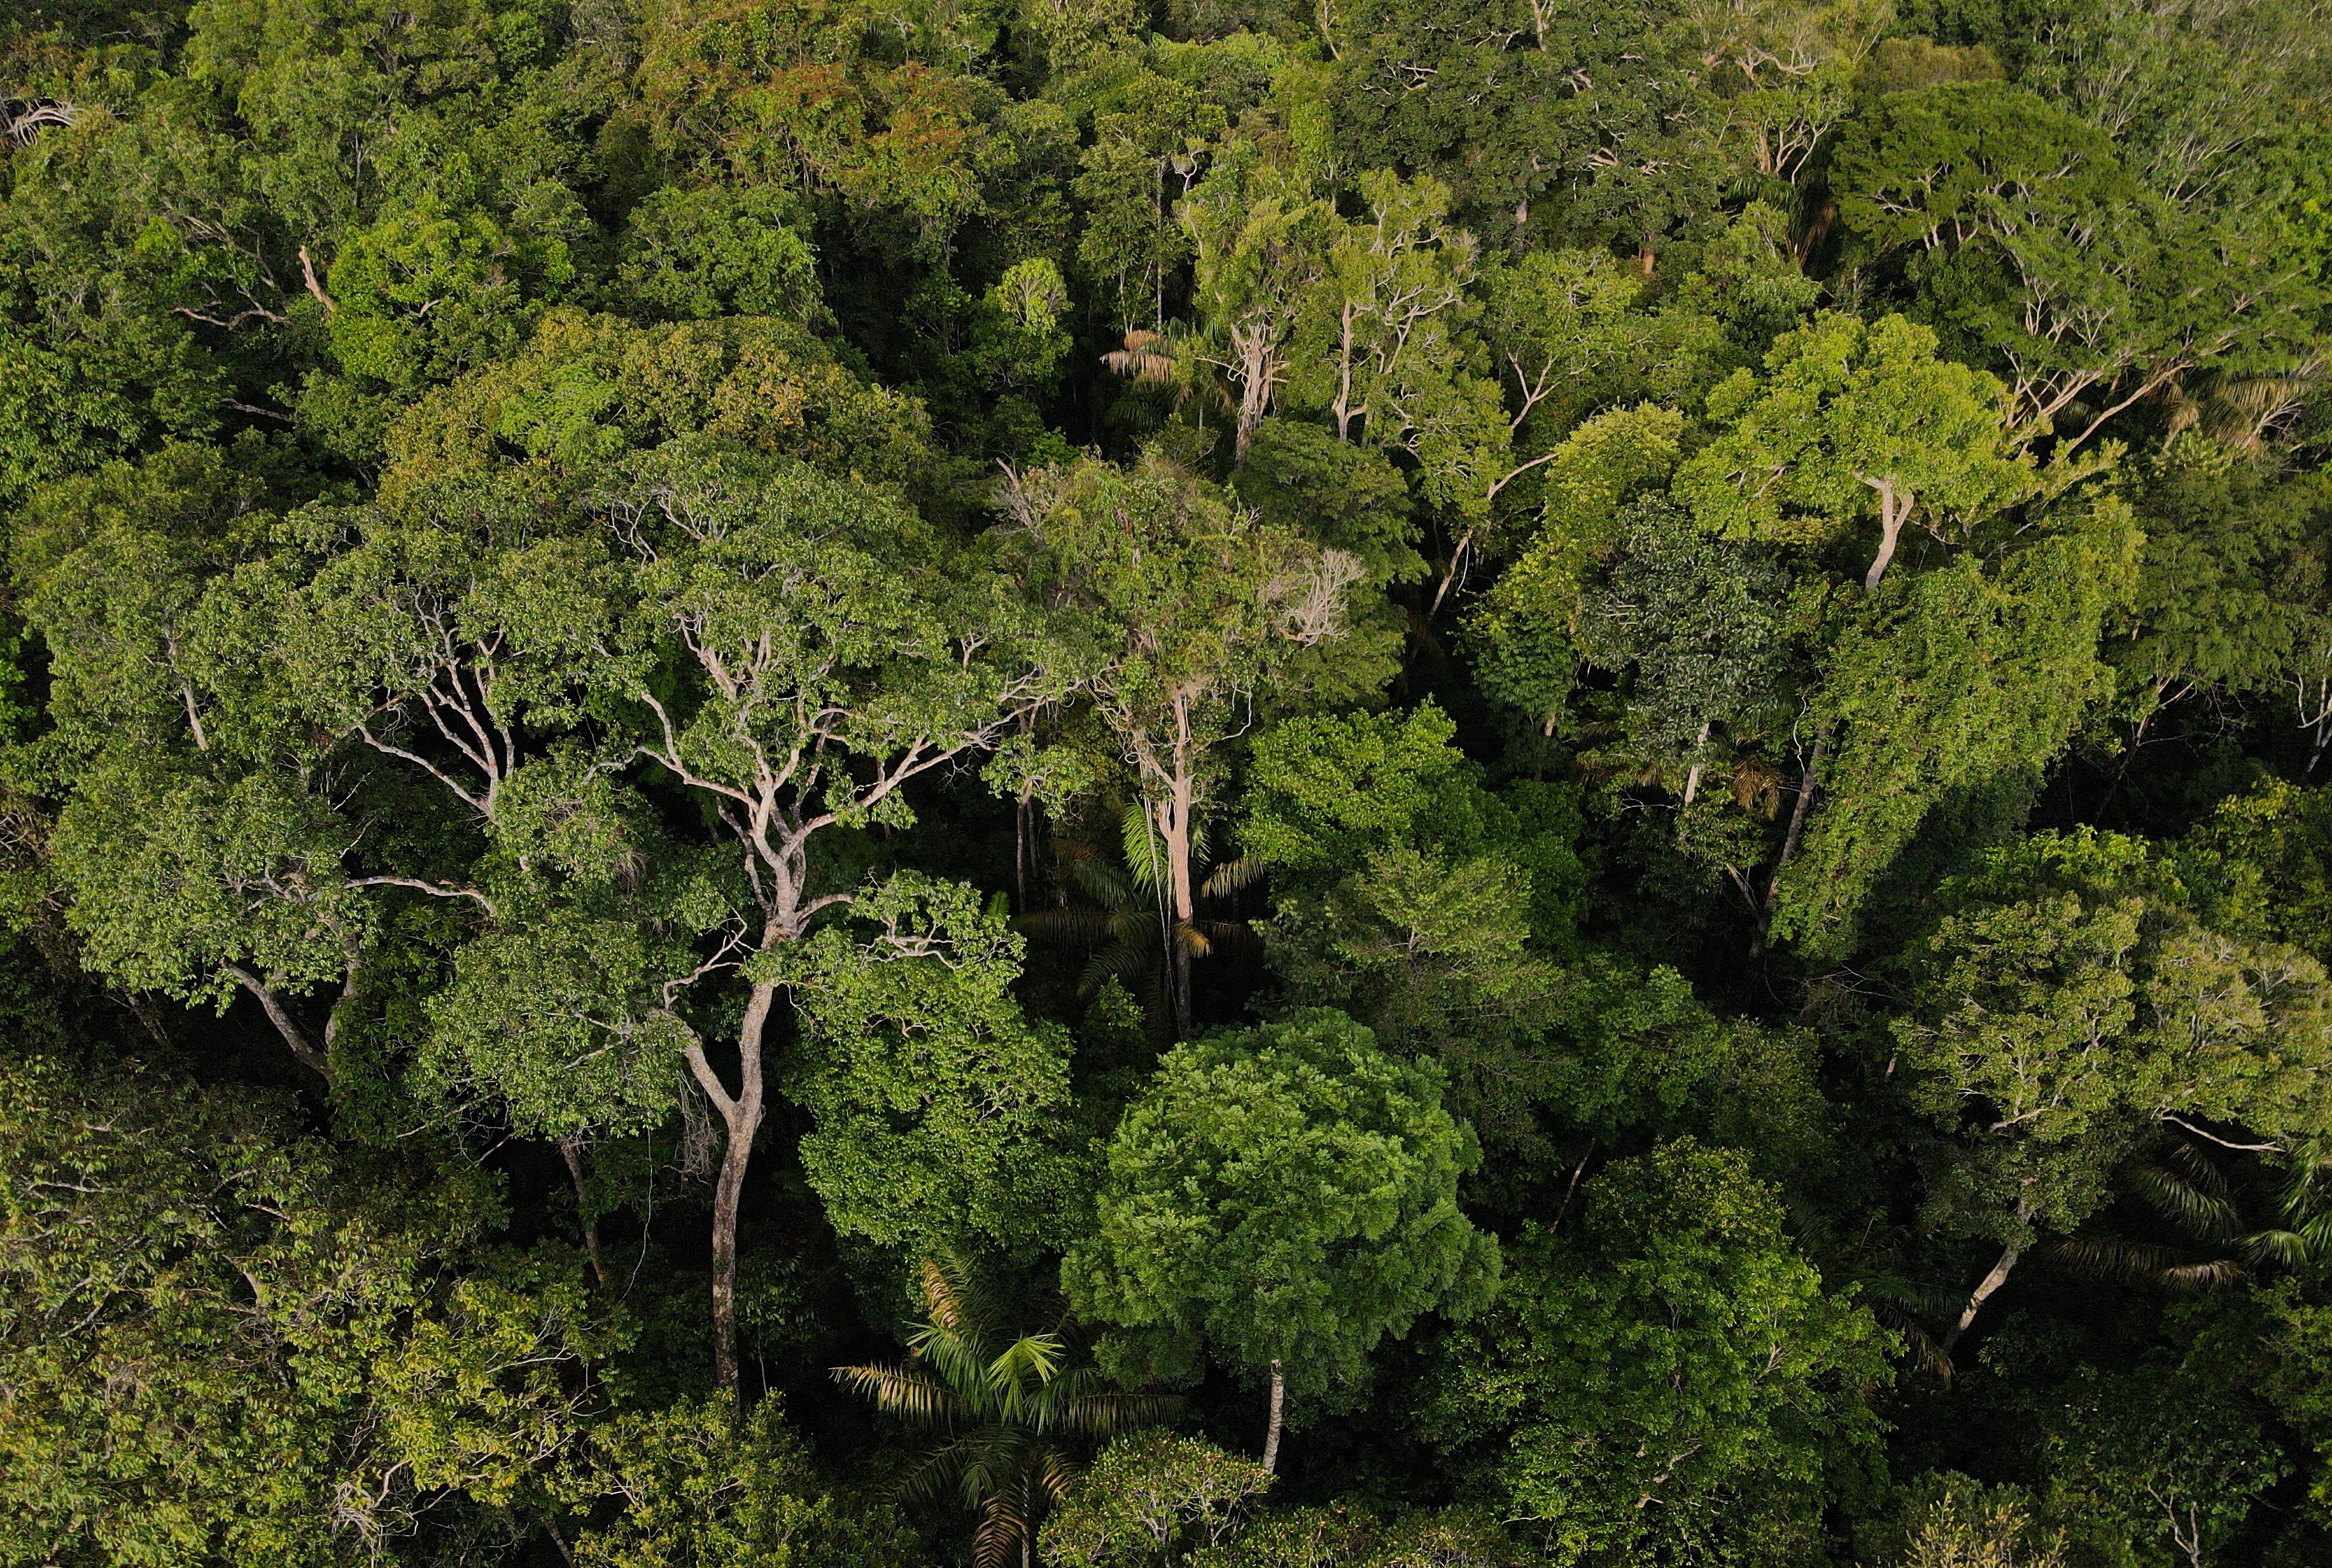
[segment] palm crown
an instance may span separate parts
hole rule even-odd
[[[1024,1568],[1030,1559],[1038,1514],[1065,1495],[1078,1468],[1071,1449],[1082,1439],[1101,1438],[1160,1419],[1171,1402],[1166,1398],[1117,1389],[1092,1366],[1069,1367],[1069,1340],[1056,1329],[1005,1339],[994,1305],[961,1258],[926,1259],[918,1278],[928,1315],[909,1339],[910,1355],[904,1366],[863,1365],[834,1369],[838,1382],[872,1398],[879,1408],[940,1440],[898,1484],[902,1496],[931,1502],[958,1500],[980,1513],[974,1559],[980,1568],[999,1568],[1017,1548]]]

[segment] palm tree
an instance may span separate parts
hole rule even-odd
[[[1095,1367],[1068,1368],[1069,1343],[1057,1329],[1005,1340],[995,1317],[995,1304],[977,1287],[961,1258],[926,1259],[918,1278],[928,1318],[909,1338],[910,1356],[903,1366],[866,1365],[834,1368],[837,1380],[939,1441],[898,1485],[903,1496],[936,1503],[952,1496],[980,1513],[974,1545],[977,1568],[1002,1568],[1017,1548],[1022,1568],[1029,1568],[1038,1515],[1065,1495],[1077,1470],[1070,1448],[1079,1439],[1101,1438],[1161,1419],[1172,1401],[1112,1387]]]
[[[1164,854],[1148,814],[1138,802],[1124,807],[1121,822],[1122,860],[1113,856],[1108,846],[1074,837],[1056,839],[1061,905],[1024,914],[1017,923],[1020,930],[1039,941],[1088,950],[1091,955],[1079,984],[1080,996],[1090,998],[1113,977],[1142,1002],[1154,1034],[1171,1037],[1171,1002],[1166,989],[1177,953],[1191,958],[1208,958],[1220,947],[1255,942],[1249,923],[1240,918],[1177,920],[1166,900],[1168,875]],[[1222,900],[1260,881],[1260,866],[1247,856],[1214,862],[1203,822],[1194,825],[1192,849],[1201,875],[1199,894],[1203,899]]]

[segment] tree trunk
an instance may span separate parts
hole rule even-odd
[[[1427,611],[1428,619],[1437,615],[1458,579],[1463,563],[1472,543],[1474,531],[1470,526],[1453,549],[1449,562]]]
[[[1276,374],[1272,344],[1273,329],[1268,321],[1252,321],[1233,330],[1233,342],[1240,357],[1243,382],[1235,433],[1235,462],[1243,463],[1267,409]]]
[[[1777,904],[1779,885],[1782,872],[1794,855],[1802,840],[1805,822],[1818,783],[1818,772],[1827,748],[1827,733],[1817,736],[1802,779],[1789,828],[1764,895],[1752,951],[1753,958],[1762,953],[1771,917]]]
[[[333,1084],[329,1058],[315,1045],[291,1014],[272,987],[249,970],[240,965],[226,965],[224,971],[254,997],[297,1060],[324,1079],[328,1091]]]
[[[1159,824],[1164,842],[1175,930],[1171,933],[1173,1003],[1178,1038],[1189,1038],[1193,1026],[1190,954],[1186,937],[1195,919],[1195,892],[1192,863],[1195,792],[1187,698],[1178,694],[1174,703],[1176,729],[1172,749],[1172,775],[1166,780],[1169,793],[1159,812]]]
[[[1173,1009],[1178,1038],[1188,1038],[1192,1030],[1190,959],[1185,935],[1196,913],[1190,865],[1190,779],[1179,777],[1173,783],[1173,797],[1161,814],[1161,828],[1165,843],[1174,928],[1170,934],[1170,953],[1172,973]]]
[[[1270,1363],[1272,1380],[1267,1431],[1262,1457],[1262,1466],[1266,1474],[1275,1474],[1283,1422],[1285,1384],[1282,1361],[1276,1358]]]
[[[1342,310],[1338,390],[1333,406],[1339,443],[1350,443],[1351,404],[1352,368],[1354,306],[1348,301]]]
[[[1957,1342],[1975,1319],[1985,1302],[2003,1286],[2021,1255],[2021,1246],[2012,1245],[2005,1249],[1999,1259],[1974,1289],[1958,1319],[1941,1342],[1938,1353],[1947,1361]]]
[[[1864,581],[1865,591],[1875,591],[1897,550],[1901,531],[1915,505],[1915,497],[1907,492],[1898,497],[1892,481],[1865,481],[1880,493],[1882,532],[1879,547]]]
[[[1687,808],[1695,802],[1704,769],[1699,753],[1706,748],[1714,721],[1705,720],[1699,730],[1695,745],[1694,760],[1690,766],[1682,801]]]
[[[701,1045],[692,1040],[685,1050],[692,1072],[723,1120],[727,1141],[716,1182],[712,1229],[713,1276],[712,1288],[716,1386],[735,1391],[741,1376],[736,1320],[737,1232],[742,1188],[763,1109],[763,1038],[776,989],[772,983],[756,983],[751,990],[739,1035],[740,1092],[731,1097],[705,1057]]]
[[[583,1219],[583,1232],[592,1272],[598,1285],[604,1289],[607,1286],[608,1278],[596,1222],[587,1218],[588,1200],[585,1173],[578,1147],[573,1138],[560,1137],[554,1141],[569,1171],[578,1205],[578,1219]]]

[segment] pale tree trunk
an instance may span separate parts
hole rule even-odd
[[[1353,345],[1353,322],[1356,308],[1348,301],[1342,311],[1338,391],[1333,406],[1339,443],[1347,443],[1352,439],[1350,434]]]
[[[1156,815],[1167,860],[1172,927],[1167,934],[1173,1010],[1178,1038],[1187,1038],[1192,1031],[1190,956],[1184,936],[1196,913],[1190,866],[1190,826],[1188,813],[1189,780],[1175,779],[1173,798],[1161,804]]]
[[[1168,783],[1168,796],[1157,813],[1164,840],[1175,928],[1170,941],[1174,1009],[1178,1037],[1188,1038],[1193,1027],[1190,952],[1184,937],[1195,920],[1195,893],[1192,865],[1193,813],[1195,803],[1195,785],[1190,762],[1187,698],[1177,695],[1174,705],[1177,729],[1174,739],[1172,772]]]
[[[1474,530],[1469,527],[1453,549],[1449,562],[1427,612],[1429,618],[1437,614],[1459,578],[1464,562],[1473,542]]]
[[[1756,932],[1753,940],[1752,957],[1762,955],[1771,918],[1776,907],[1782,875],[1801,844],[1807,817],[1819,781],[1819,772],[1827,747],[1828,734],[1818,734],[1801,779],[1801,783],[1784,842],[1764,894]]]
[[[1908,491],[1898,493],[1892,480],[1864,480],[1865,483],[1878,491],[1880,502],[1882,531],[1878,550],[1866,575],[1864,585],[1866,591],[1875,591],[1896,552],[1902,529],[1912,512],[1916,498]]]
[[[225,965],[223,971],[253,995],[298,1061],[324,1079],[328,1091],[332,1085],[332,1075],[329,1056],[310,1037],[306,1030],[294,1019],[271,984],[243,965]]]
[[[741,1364],[736,1324],[737,1234],[742,1189],[764,1107],[763,1038],[776,989],[772,983],[757,983],[752,987],[739,1035],[740,1089],[732,1097],[705,1057],[701,1043],[690,1040],[685,1054],[693,1076],[722,1119],[727,1138],[716,1182],[712,1232],[713,1274],[712,1294],[716,1385],[733,1391],[738,1386]]]
[[[1276,1358],[1270,1362],[1271,1388],[1267,1431],[1261,1463],[1266,1474],[1276,1474],[1276,1465],[1283,1426],[1285,1388],[1282,1361]]]
[[[1714,721],[1705,720],[1699,730],[1695,745],[1694,760],[1690,766],[1682,801],[1687,808],[1695,802],[1704,770],[1699,754],[1706,746]]]
[[[2021,1245],[2012,1245],[2005,1248],[2000,1257],[1971,1293],[1969,1299],[1958,1318],[1941,1343],[1938,1353],[1947,1361],[1957,1342],[1976,1318],[1983,1306],[2005,1283],[2021,1255]]]
[[[1241,397],[1235,433],[1235,461],[1243,463],[1267,409],[1277,374],[1273,339],[1276,334],[1274,325],[1267,320],[1253,320],[1232,330],[1232,342],[1240,362],[1242,380]]]
[[[578,1143],[573,1138],[560,1137],[554,1142],[568,1169],[578,1205],[578,1218],[583,1219],[583,1232],[593,1276],[603,1290],[608,1283],[608,1274],[605,1266],[600,1239],[594,1221],[587,1217],[588,1202],[585,1172]]]

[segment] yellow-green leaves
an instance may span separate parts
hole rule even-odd
[[[1897,315],[1868,325],[1852,317],[1830,314],[1778,341],[1767,357],[1764,378],[1740,369],[1709,395],[1708,414],[1721,433],[1678,471],[1675,492],[1710,531],[1798,546],[1823,544],[1865,516],[1878,515],[1882,531],[1866,586],[1875,587],[1893,555],[1900,531],[1912,518],[1938,538],[1954,538],[2026,492],[2031,460],[2010,451],[2001,387],[1983,372],[1938,358],[1935,333]]]

